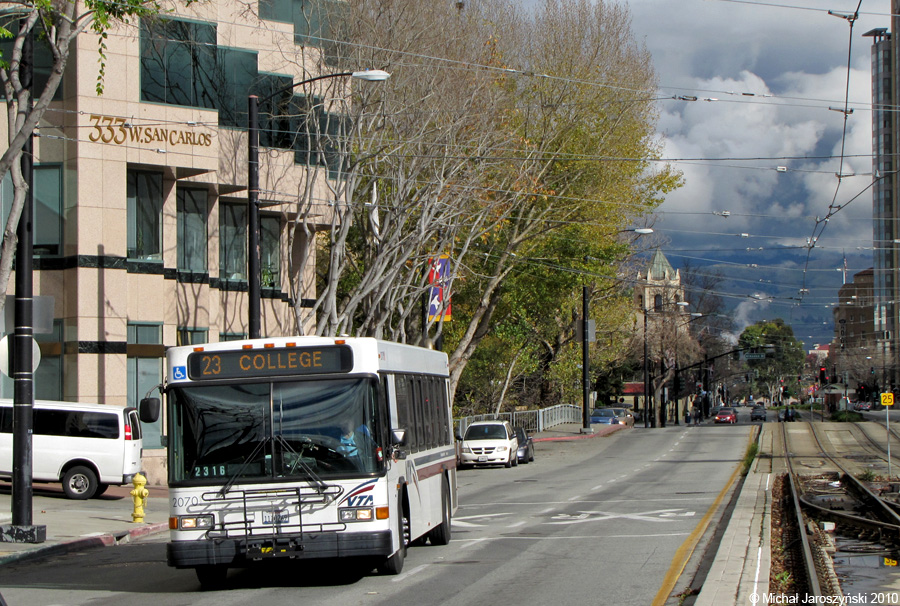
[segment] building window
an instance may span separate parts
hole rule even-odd
[[[247,333],[219,333],[219,341],[222,342],[242,340],[247,339]]]
[[[207,191],[203,189],[185,189],[179,188],[177,192],[177,226],[178,270],[185,272],[207,273],[208,269],[208,239],[207,224],[208,208]]]
[[[177,346],[188,345],[195,345],[208,343],[208,329],[202,328],[179,327],[177,333]]]
[[[35,256],[61,254],[62,244],[62,207],[63,203],[62,186],[62,168],[59,164],[34,166],[34,221],[33,244]],[[0,186],[0,209],[2,224],[6,223],[12,206],[14,191],[11,175],[7,172]]]
[[[63,400],[63,370],[62,359],[63,321],[59,319],[54,319],[52,333],[34,333],[34,340],[38,343],[41,354],[41,360],[33,375],[34,398],[44,400]],[[0,397],[7,398],[13,398],[15,393],[14,380],[5,373],[0,376]]]
[[[129,322],[127,326],[127,401],[129,406],[137,407],[140,400],[154,388],[162,383],[165,349],[162,343],[162,325],[151,323],[135,323]],[[153,423],[142,423],[143,437],[143,448],[148,449],[158,449],[163,448],[161,437],[165,419],[161,418]]]
[[[247,280],[247,206],[235,204],[220,204],[220,280]]]
[[[341,141],[347,138],[341,134],[347,131],[347,121],[345,117],[326,112],[323,99],[316,97],[306,97],[297,95],[293,105],[297,107],[296,117],[291,126],[291,132],[296,133],[293,149],[295,150],[295,163],[312,166],[319,165],[328,167],[330,178],[338,178],[342,169],[342,160]]]
[[[218,47],[217,42],[217,30],[214,24],[165,19],[143,19],[141,25],[141,100],[219,110],[219,126],[247,127],[247,98],[257,77],[257,55],[255,51]]]
[[[654,297],[654,309],[655,311],[659,311],[662,309],[663,305],[663,298],[661,294],[656,294]]]
[[[34,219],[33,246],[35,255],[61,255],[62,237],[62,212],[63,204],[62,171],[61,165],[41,165],[34,167]]]
[[[141,23],[141,100],[212,109],[216,109],[215,92],[218,87],[216,76],[217,33],[216,25],[175,20],[155,19],[143,19]]]
[[[52,332],[48,334],[42,333],[34,333],[34,339],[39,345],[41,353],[41,361],[33,375],[34,387],[34,395],[35,399],[52,400],[63,400],[63,387],[64,381],[62,360],[63,342],[63,320],[54,318]]]
[[[280,288],[281,281],[280,242],[281,223],[279,217],[269,216],[260,216],[260,249],[261,259],[260,263],[261,277],[261,288]]]
[[[127,177],[127,250],[128,258],[141,260],[162,261],[162,219],[163,197],[163,181],[161,173],[129,170]]]

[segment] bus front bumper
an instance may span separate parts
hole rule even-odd
[[[240,565],[259,560],[273,558],[289,558],[304,559],[350,557],[388,557],[393,553],[390,531],[348,533],[344,532],[308,533],[301,535],[280,535],[273,537],[259,537],[232,539],[208,539],[193,541],[175,541],[167,543],[167,560],[169,565],[178,568],[187,568],[210,565]]]

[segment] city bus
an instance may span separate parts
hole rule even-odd
[[[243,567],[277,558],[353,558],[386,574],[400,573],[410,544],[448,544],[452,516],[457,509],[456,457],[449,391],[448,357],[442,352],[369,338],[333,338],[308,336],[268,338],[168,348],[166,380],[159,388],[164,398],[170,509],[167,559],[170,566],[195,569],[202,587],[220,585],[230,567]],[[160,413],[160,399],[147,397],[140,404],[141,420],[154,421]]]

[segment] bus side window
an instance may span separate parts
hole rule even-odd
[[[13,408],[4,406],[0,408],[0,433],[12,433],[13,427]]]
[[[398,416],[398,428],[405,429],[407,436],[407,444],[411,451],[414,440],[414,432],[410,386],[408,377],[399,374],[395,376],[395,385]]]

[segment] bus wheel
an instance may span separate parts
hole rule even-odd
[[[222,586],[227,575],[227,566],[221,565],[202,565],[195,568],[196,575],[201,586],[203,591],[216,589]]]
[[[397,552],[384,560],[377,568],[378,572],[382,574],[393,575],[397,575],[402,571],[408,546],[410,541],[411,532],[409,518],[407,512],[403,509],[402,500],[398,501],[398,510],[401,515],[401,532],[400,547]]]
[[[69,499],[82,500],[90,499],[95,493],[98,487],[98,480],[96,475],[90,468],[83,466],[74,466],[63,475],[62,485],[64,492]]]
[[[429,538],[432,545],[446,545],[450,542],[451,532],[451,504],[449,488],[447,478],[444,477],[442,485],[442,520],[439,526],[435,527],[429,534]]]

